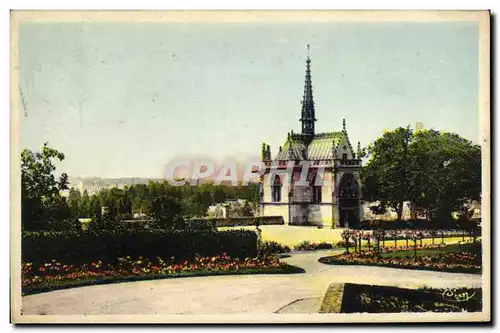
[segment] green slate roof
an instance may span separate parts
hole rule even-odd
[[[293,134],[288,137],[281,151],[276,156],[275,160],[305,160],[306,158],[309,160],[314,160],[333,159],[333,155],[332,153],[333,147],[337,147],[340,142],[344,132],[329,132],[327,133],[320,133],[315,135],[313,139],[307,147],[307,153],[306,150],[306,145],[301,134]]]

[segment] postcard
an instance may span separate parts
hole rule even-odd
[[[11,11],[11,322],[22,323],[335,323],[491,322],[490,127],[490,13],[486,11]]]

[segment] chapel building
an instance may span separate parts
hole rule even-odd
[[[288,132],[283,146],[279,147],[277,154],[273,158],[270,146],[263,142],[261,153],[261,158],[266,170],[260,180],[260,216],[283,216],[286,225],[314,225],[332,228],[342,228],[355,227],[363,218],[363,210],[361,200],[361,182],[360,178],[361,164],[361,151],[359,141],[356,153],[352,147],[347,133],[345,119],[343,121],[342,130],[324,133],[315,133],[315,126],[316,119],[311,78],[311,62],[309,54],[306,61],[305,81],[300,122],[301,122],[301,133]]]

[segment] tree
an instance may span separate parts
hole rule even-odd
[[[69,191],[68,200],[68,204],[71,212],[71,216],[78,218],[79,216],[79,207],[81,199],[81,195],[79,191],[72,187]]]
[[[35,230],[47,228],[46,222],[52,217],[50,208],[54,202],[58,202],[60,198],[60,191],[68,189],[68,176],[63,172],[57,181],[54,175],[55,167],[53,160],[64,161],[64,154],[52,148],[48,147],[48,143],[44,143],[40,152],[35,153],[27,149],[23,150],[21,154],[21,217],[23,230]]]
[[[177,197],[170,195],[166,194],[159,197],[153,200],[152,207],[152,211],[153,223],[158,227],[164,229],[182,229],[184,225],[184,221],[182,217],[182,206],[180,201]]]
[[[100,218],[101,216],[102,211],[99,199],[98,198],[96,195],[92,195],[91,199],[90,200],[90,204],[91,210],[90,214],[91,218],[95,219],[96,218]]]
[[[404,201],[409,200],[412,189],[410,179],[412,164],[409,152],[409,147],[412,137],[412,131],[408,128],[400,127],[393,131],[386,132],[383,136],[370,145],[366,150],[366,156],[370,159],[367,165],[363,170],[362,174],[363,182],[363,194],[364,198],[370,201],[380,200],[384,204],[396,209],[398,220],[401,220]]]
[[[451,220],[451,211],[461,212],[468,209],[471,201],[480,199],[481,187],[481,150],[479,146],[455,134],[431,130],[429,131],[421,131],[415,134],[414,143],[411,148],[415,163],[415,167],[413,171],[415,184],[415,200],[418,206],[425,209],[428,220],[438,220],[444,222]]]
[[[91,204],[89,195],[88,194],[87,190],[84,190],[83,193],[82,197],[80,201],[79,210],[79,217],[86,218],[92,216]]]
[[[213,195],[213,202],[216,203],[223,203],[225,202],[227,197],[225,192],[223,188],[223,185],[220,185],[216,187],[216,188]]]
[[[428,219],[445,223],[451,221],[451,211],[461,211],[469,205],[472,200],[479,200],[481,191],[481,151],[479,146],[453,133],[442,132],[434,130],[428,130],[412,132],[409,128],[399,128],[391,132],[387,132],[367,148],[367,155],[370,159],[367,166],[362,170],[364,198],[371,201],[380,200],[383,204],[396,208],[400,220],[404,201],[414,202],[418,210],[425,210]]]

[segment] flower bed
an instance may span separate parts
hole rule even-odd
[[[154,260],[139,257],[135,259],[128,257],[118,259],[118,264],[112,265],[99,261],[81,265],[67,265],[54,260],[37,266],[30,263],[22,262],[22,283],[23,293],[27,294],[83,285],[145,279],[191,276],[210,275],[266,273],[296,273],[303,272],[302,269],[280,262],[278,258],[274,257],[235,259],[225,254],[212,257],[197,257],[191,262],[185,261],[181,263],[168,262],[159,257]]]
[[[478,312],[482,311],[482,288],[434,289],[420,289],[416,290],[385,286],[360,285],[356,284],[347,284],[344,289],[344,293],[341,310],[342,313],[384,313],[417,312]]]
[[[327,264],[346,265],[365,265],[398,268],[432,270],[451,272],[476,273],[481,273],[481,258],[480,254],[470,252],[466,251],[462,252],[442,252],[432,255],[418,255],[416,257],[409,255],[403,257],[393,256],[384,256],[383,254],[394,252],[415,251],[415,246],[406,247],[402,246],[400,247],[390,247],[382,248],[380,252],[363,250],[355,253],[346,253],[339,255],[330,257],[320,258],[320,262]],[[417,245],[416,249],[417,253],[427,250],[444,248],[442,244],[436,245],[429,245]]]

